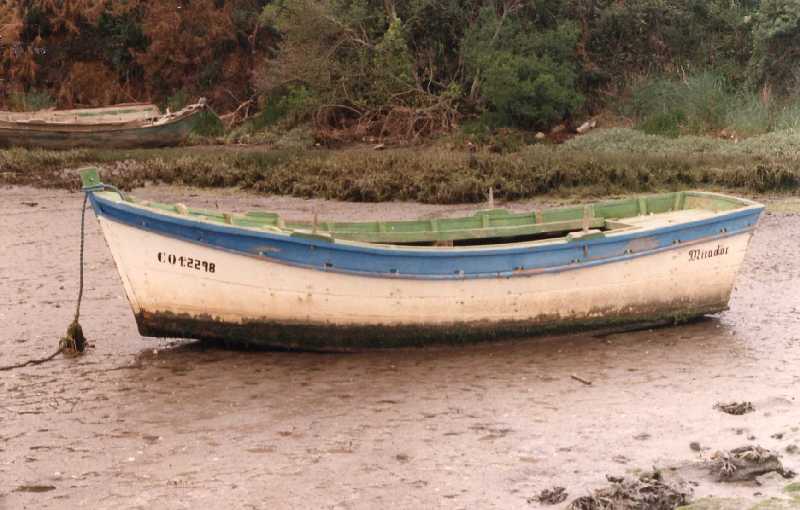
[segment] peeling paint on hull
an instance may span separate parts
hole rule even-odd
[[[390,347],[447,342],[456,343],[631,323],[678,322],[725,309],[752,231],[696,242],[641,256],[564,271],[488,278],[439,281],[358,276],[297,267],[181,240],[129,226],[100,216],[100,220],[143,336],[185,337],[219,340],[243,344],[321,350],[346,350],[370,347]],[[212,273],[159,261],[160,253],[185,254],[195,260],[212,261],[216,270]],[[691,261],[689,250],[714,250],[722,241],[728,250],[725,256]]]

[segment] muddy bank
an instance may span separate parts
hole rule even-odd
[[[95,347],[82,359],[57,361],[0,375],[0,508],[287,508],[537,508],[536,496],[552,486],[565,486],[570,501],[606,483],[606,476],[709,459],[713,453],[755,443],[781,453],[787,469],[800,468],[800,416],[795,388],[800,379],[800,261],[795,254],[800,232],[796,203],[780,202],[763,218],[733,295],[731,310],[702,322],[679,327],[608,336],[586,334],[454,348],[416,349],[340,355],[209,350],[194,342],[139,338],[111,258],[93,219],[87,222],[87,283],[81,323]],[[0,191],[0,323],[0,365],[50,353],[71,320],[76,292],[80,195],[12,187]],[[360,205],[149,187],[136,196],[228,209],[268,208],[296,218],[308,218],[316,208],[321,216],[347,219],[452,214],[474,209],[470,206],[443,207],[401,203]],[[754,501],[783,494],[783,479],[760,486],[699,480],[693,497],[720,496]],[[713,408],[717,402],[750,401],[756,411],[732,416]]]

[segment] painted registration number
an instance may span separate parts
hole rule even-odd
[[[216,268],[215,263],[191,257],[163,252],[158,252],[157,257],[158,262],[165,264],[173,265],[205,272],[210,273],[215,273]]]

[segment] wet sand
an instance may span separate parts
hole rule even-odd
[[[605,476],[708,458],[714,451],[753,443],[782,452],[785,466],[800,471],[800,455],[784,452],[787,446],[800,443],[800,403],[796,399],[800,370],[800,217],[788,206],[762,218],[727,312],[701,322],[677,327],[605,336],[582,334],[471,346],[340,354],[230,351],[206,348],[192,341],[141,339],[110,256],[91,211],[87,211],[86,267],[87,279],[81,322],[94,348],[79,359],[58,359],[40,366],[0,373],[0,508],[366,508],[536,508],[528,498],[553,485],[565,486],[570,500],[606,483]],[[80,194],[9,187],[0,192],[0,366],[52,353],[71,319],[77,294]],[[194,205],[264,207],[295,217],[308,217],[316,207],[321,217],[366,218],[434,215],[474,209],[403,204],[344,204],[193,190],[150,188],[135,192],[141,198],[166,198]],[[699,483],[694,495],[750,496],[777,493],[779,486]],[[726,415],[712,408],[717,401],[752,400],[757,412],[739,416]],[[571,378],[573,374],[592,382],[590,387]],[[695,440],[705,449],[695,452],[688,445]]]

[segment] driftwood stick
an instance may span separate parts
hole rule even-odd
[[[575,380],[585,385],[590,386],[592,385],[592,382],[572,373],[570,377]]]

